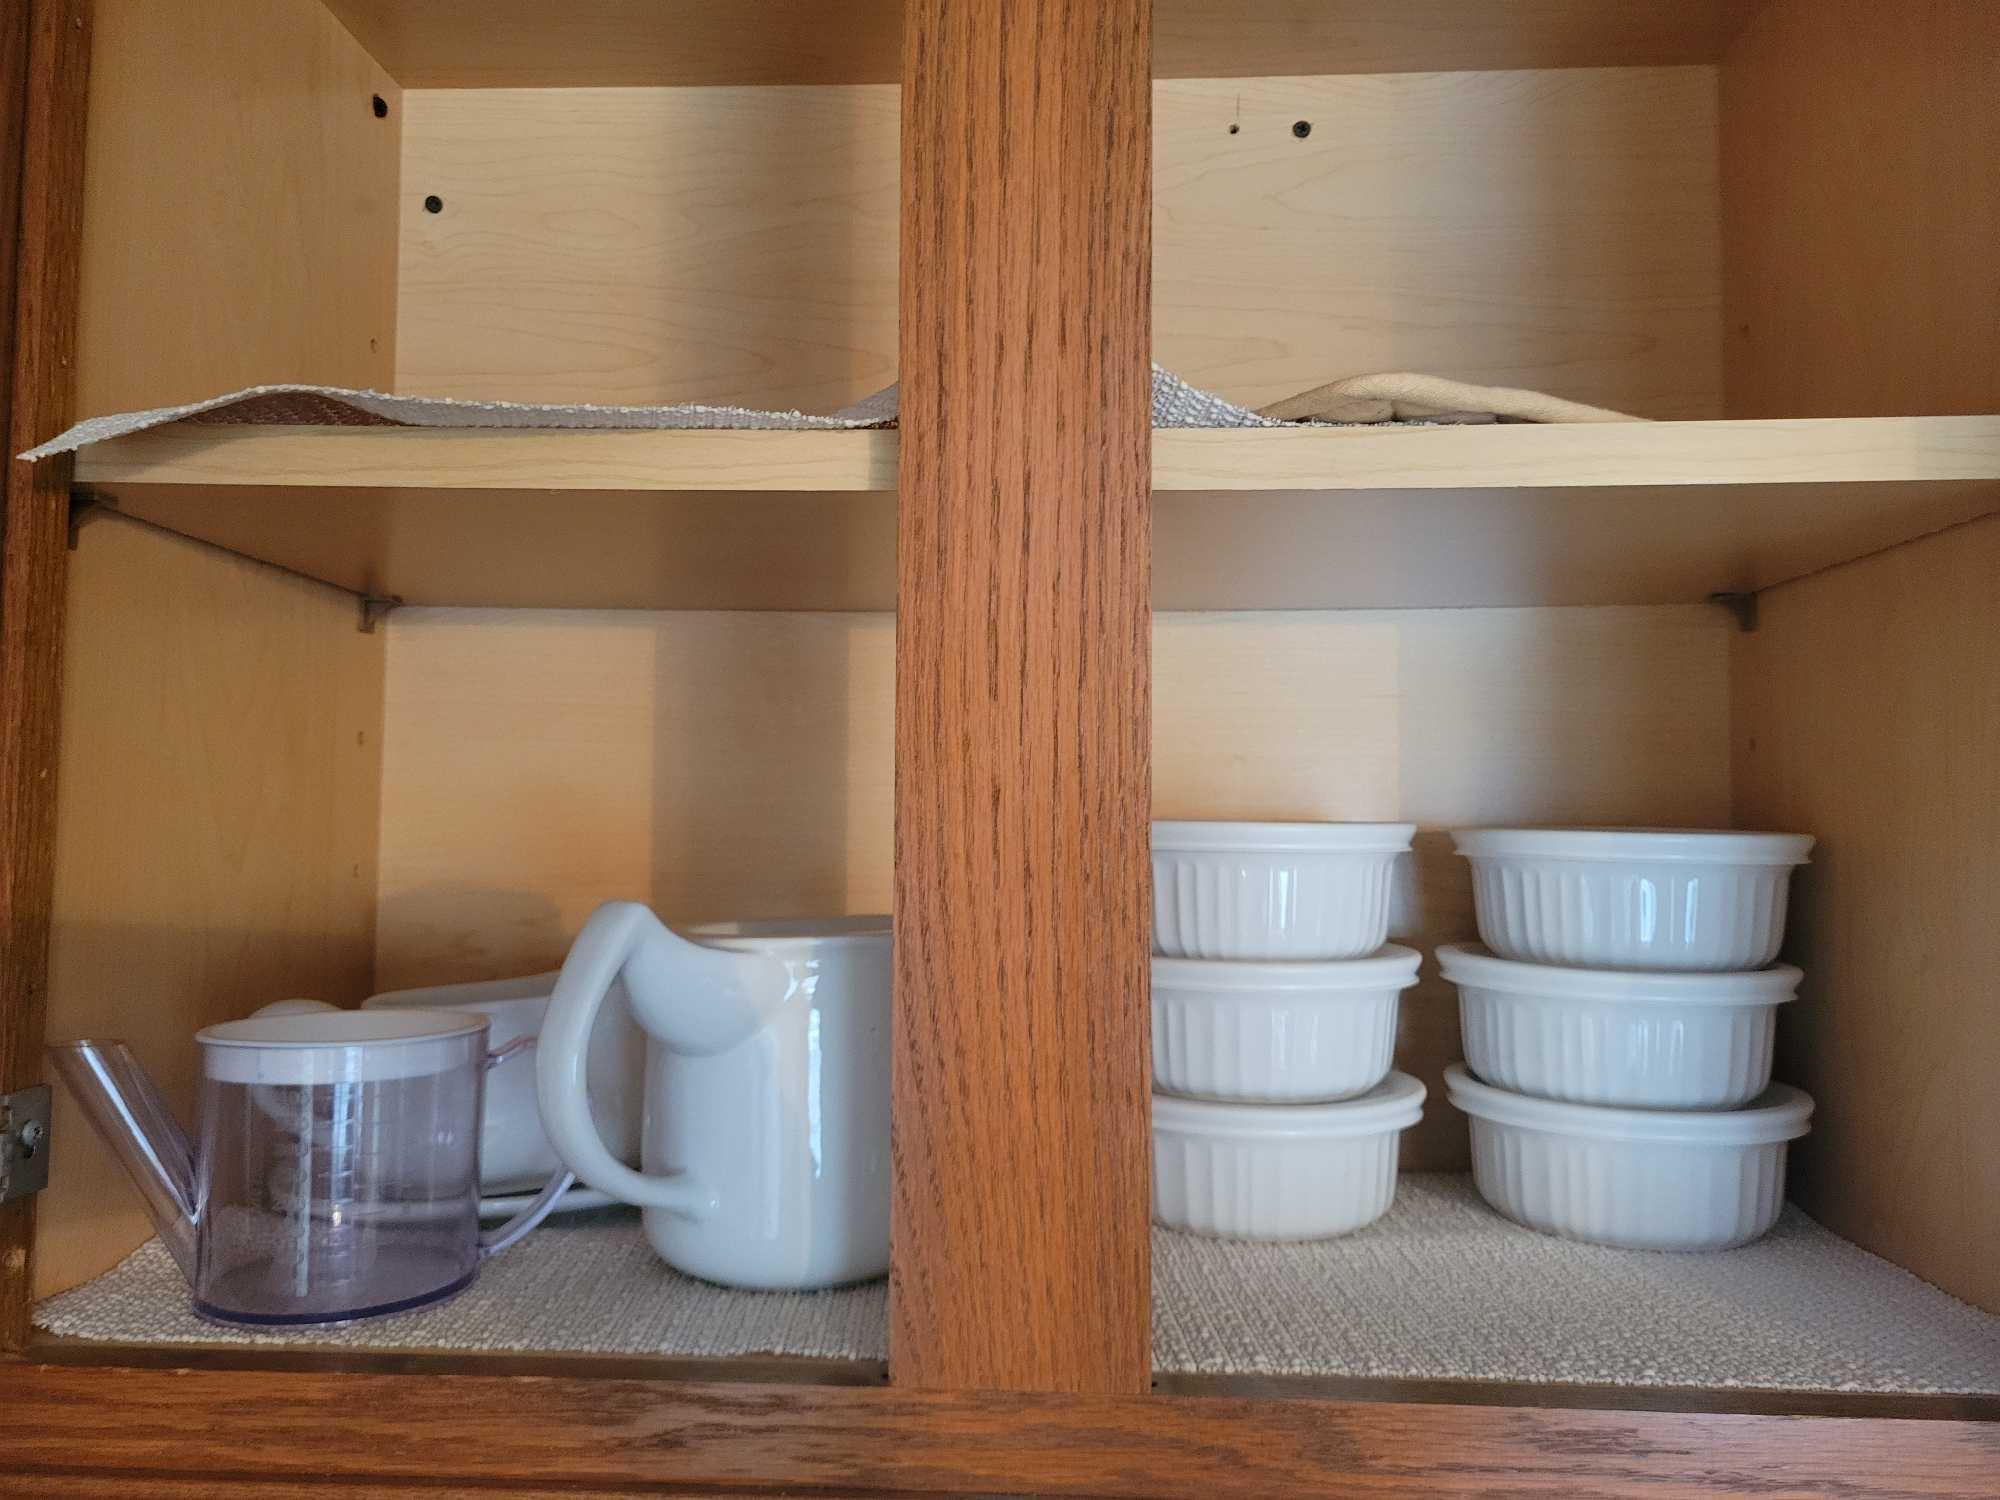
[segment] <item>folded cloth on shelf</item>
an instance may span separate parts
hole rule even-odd
[[[1393,421],[1574,423],[1579,422],[1631,422],[1645,419],[1533,391],[1506,387],[1479,385],[1421,374],[1394,372],[1355,376],[1325,384],[1259,409],[1259,415],[1288,422],[1331,423],[1380,423]]]

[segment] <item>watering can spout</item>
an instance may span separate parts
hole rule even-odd
[[[134,1181],[160,1237],[189,1281],[195,1280],[195,1157],[189,1138],[155,1084],[123,1042],[85,1040],[48,1047],[52,1065],[82,1107],[86,1117]]]

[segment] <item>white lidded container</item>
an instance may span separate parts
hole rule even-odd
[[[1456,849],[1472,863],[1478,929],[1485,946],[1500,957],[1531,963],[1615,969],[1733,971],[1761,968],[1776,958],[1782,943],[1792,869],[1807,862],[1814,840],[1804,835],[1649,829],[1472,829],[1454,833]]]
[[[1391,873],[1397,856],[1410,848],[1413,824],[1159,821],[1152,825],[1155,954],[1167,957],[1213,960],[1323,961],[1361,958],[1381,947],[1388,935]]]
[[[1807,1133],[1814,1102],[1800,1090],[1773,1084],[1747,1109],[1731,1111],[1665,1111],[1610,1108],[1531,1098],[1482,1084],[1456,1063],[1445,1071],[1449,1099],[1470,1117],[1474,1180],[1484,1200],[1510,1219],[1546,1234],[1622,1248],[1685,1251],[1721,1250],[1747,1243],[1768,1232],[1782,1211],[1788,1142]]]
[[[1518,1093],[1587,1104],[1666,1109],[1730,1109],[1746,1104],[1769,1085],[1778,1006],[1795,998],[1803,973],[1791,965],[1740,973],[1645,972],[1565,968],[1503,960],[1474,945],[1446,945],[1436,950],[1443,976],[1459,988],[1461,1027],[1466,1062],[1479,1080]]]
[[[1363,959],[1314,963],[1240,962],[1155,958],[1152,964],[1152,1038],[1155,1088],[1175,1095],[1236,1102],[1330,1102],[1362,1094],[1382,1082],[1392,1065],[1400,992],[1416,983],[1420,954],[1408,948],[1387,944]]]
[[[1332,1238],[1361,1228],[1386,1214],[1395,1194],[1399,1134],[1421,1118],[1425,1087],[1413,1077],[1394,1072],[1365,1095],[1337,1103],[1308,1105],[1235,1104],[1153,1095],[1152,1108],[1154,1158],[1153,1215],[1158,1225],[1208,1236],[1264,1240]]]

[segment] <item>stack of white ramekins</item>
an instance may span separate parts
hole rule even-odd
[[[1746,1243],[1769,1230],[1782,1208],[1787,1142],[1807,1132],[1811,1098],[1770,1080],[1777,1008],[1794,997],[1803,974],[1789,964],[1768,967],[1782,945],[1791,871],[1806,861],[1814,840],[1799,835],[1594,829],[1481,829],[1456,833],[1457,849],[1471,861],[1480,945],[1447,945],[1437,953],[1444,976],[1459,987],[1465,1065],[1446,1070],[1448,1096],[1470,1118],[1475,1185],[1489,1204],[1527,1227],[1580,1240],[1634,1248],[1712,1251]]]
[[[1164,1226],[1215,1236],[1257,1239],[1323,1238],[1350,1232],[1382,1216],[1394,1198],[1399,1134],[1421,1118],[1424,1086],[1391,1070],[1400,992],[1416,981],[1419,954],[1386,944],[1393,865],[1411,843],[1412,824],[1158,822],[1153,825],[1154,953],[1152,975],[1154,1218]]]

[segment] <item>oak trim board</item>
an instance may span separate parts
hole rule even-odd
[[[1027,0],[1014,4],[909,0],[904,31],[894,835],[894,1008],[889,1341],[892,1380],[903,1386],[1093,1392],[1143,1391],[1149,1375],[1148,858],[1150,787],[1150,0]]]
[[[0,1090],[41,1082],[55,864],[55,780],[59,764],[69,462],[30,465],[10,457],[4,461],[4,536],[0,536]],[[91,23],[90,0],[32,0],[24,23],[0,33],[9,50],[0,75],[21,79],[19,126],[0,133],[0,144],[19,154],[0,177],[18,196],[6,215],[19,231],[12,275],[0,291],[7,303],[8,403],[1,423],[11,456],[65,428],[75,398],[77,276]],[[27,1337],[35,1205],[31,1197],[0,1208],[0,1352],[18,1348]]]
[[[1988,1497],[2000,1458],[2000,1424],[1979,1421],[1746,1415],[1186,1396],[1078,1396],[519,1377],[143,1369],[0,1363],[0,1400],[16,1420],[8,1458],[21,1474],[161,1483],[181,1475],[270,1483],[474,1485],[616,1490],[675,1485],[708,1492],[754,1489],[1265,1500],[1270,1496],[1484,1497],[1489,1495],[1716,1496]]]

